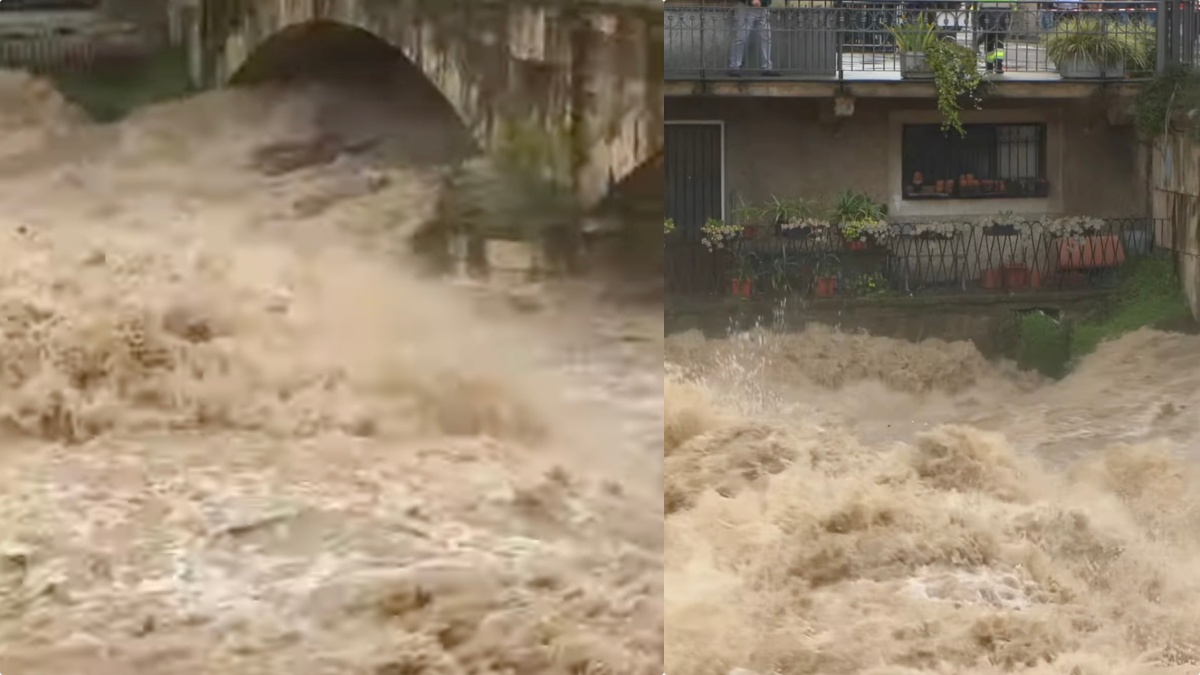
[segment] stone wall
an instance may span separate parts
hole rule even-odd
[[[643,0],[611,4],[554,2],[430,2],[426,0],[348,0],[321,2],[290,0],[201,0],[201,34],[194,57],[208,84],[225,85],[262,50],[278,48],[278,42],[303,32],[287,29],[317,22],[332,22],[358,28],[400,49],[441,91],[485,149],[493,149],[515,130],[535,130],[547,144],[566,145],[570,160],[566,175],[584,204],[595,204],[619,181],[662,151],[662,9]]]
[[[1042,293],[1035,296],[1004,296],[888,299],[810,300],[791,298],[783,305],[777,300],[746,300],[726,299],[697,302],[673,299],[666,303],[665,323],[667,335],[697,329],[711,338],[727,335],[731,327],[740,330],[760,326],[799,332],[810,324],[825,324],[846,332],[860,332],[916,342],[931,338],[972,341],[984,356],[994,357],[1010,354],[1014,347],[1013,321],[1016,313],[1038,309],[1067,317],[1080,317],[1097,307],[1103,296],[1096,293]]]

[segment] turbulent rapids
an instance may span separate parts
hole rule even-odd
[[[1045,381],[990,364],[969,345],[932,341],[916,344],[813,328],[802,334],[747,333],[713,341],[690,332],[667,339],[666,428],[666,672],[676,675],[734,672],[840,675],[946,674],[1193,675],[1200,670],[1200,475],[1200,417],[1193,406],[1200,388],[1200,338],[1144,330],[1105,344],[1062,382]]]
[[[662,668],[661,325],[659,310],[615,309],[587,297],[548,296],[540,314],[526,315],[485,289],[431,281],[407,273],[407,239],[435,203],[437,167],[429,159],[442,133],[369,94],[316,85],[220,92],[144,110],[118,126],[92,126],[41,81],[0,73],[0,563],[0,668],[6,675],[253,674],[660,673]]]

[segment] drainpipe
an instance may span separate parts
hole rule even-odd
[[[1170,2],[1166,0],[1158,0],[1156,11],[1158,25],[1157,30],[1159,38],[1156,42],[1156,68],[1159,73],[1165,72],[1168,66],[1168,43],[1174,28],[1169,14]]]

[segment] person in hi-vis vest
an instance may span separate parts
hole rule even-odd
[[[987,72],[1004,73],[1005,44],[1012,16],[1017,6],[1009,0],[976,0],[976,28],[975,49],[983,45]]]

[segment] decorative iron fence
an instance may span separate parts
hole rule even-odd
[[[986,227],[976,224],[892,225],[890,233],[877,239],[847,241],[838,231],[792,231],[791,235],[737,239],[732,248],[710,251],[702,242],[680,238],[667,238],[664,269],[667,292],[681,294],[799,294],[817,297],[836,297],[905,294],[991,292],[1027,292],[1103,288],[1116,282],[1120,268],[1134,260],[1159,254],[1158,241],[1166,236],[1167,222],[1148,219],[1113,219],[1091,224],[1069,226],[1041,221]]]
[[[715,2],[665,5],[665,78],[675,80],[780,77],[790,79],[932,79],[932,73],[919,53],[902,53],[896,40],[914,40],[913,31],[923,21],[941,38],[975,50],[984,69],[987,53],[999,50],[1005,72],[1040,79],[1054,76],[1085,80],[1145,77],[1171,63],[1194,63],[1196,54],[1199,15],[1193,3],[1179,6],[1144,0],[1077,4],[1077,9],[1063,9],[1064,4],[1022,0],[1001,4],[946,2],[937,0],[881,1],[845,0],[808,0],[801,6],[753,8]],[[1084,42],[1122,56],[1101,64],[1074,57],[1054,63],[1052,53],[1074,54]]]
[[[0,68],[21,69],[39,73],[88,73],[109,65],[118,65],[146,58],[165,46],[165,36],[154,35],[132,24],[109,20],[93,15],[70,15],[58,16],[51,13],[41,13],[37,17],[7,16],[0,23]]]

